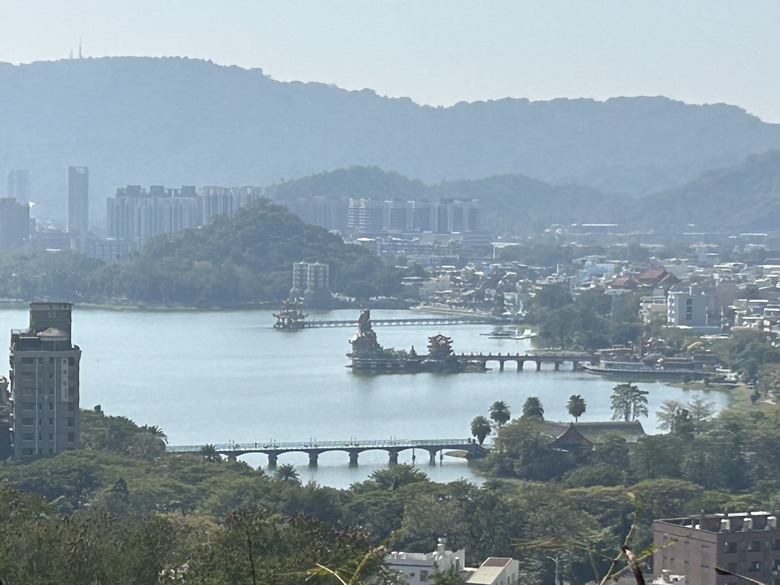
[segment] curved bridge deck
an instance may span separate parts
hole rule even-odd
[[[281,442],[229,443],[213,445],[217,453],[232,459],[251,453],[267,454],[269,468],[276,467],[279,455],[294,452],[308,453],[310,467],[317,467],[318,457],[322,452],[341,451],[348,453],[350,466],[357,465],[359,454],[365,451],[383,450],[388,453],[390,464],[397,464],[399,452],[420,449],[429,453],[429,462],[435,465],[436,455],[445,450],[458,450],[465,451],[468,457],[478,458],[486,454],[487,450],[471,439],[411,440],[392,439],[386,440],[315,441],[303,442]],[[180,446],[167,446],[167,452],[200,452],[206,445],[184,445]]]

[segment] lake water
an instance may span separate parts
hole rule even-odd
[[[100,404],[106,414],[127,416],[139,424],[157,425],[167,433],[171,445],[208,443],[368,439],[464,439],[470,437],[470,422],[476,415],[487,415],[492,402],[504,400],[518,416],[527,397],[538,396],[544,405],[546,419],[570,421],[565,405],[572,394],[581,394],[588,405],[582,421],[610,420],[610,393],[617,382],[565,369],[556,372],[549,363],[539,372],[530,364],[519,374],[510,363],[504,371],[450,375],[423,374],[372,376],[354,375],[348,367],[349,338],[357,331],[349,328],[313,329],[294,332],[274,331],[272,311],[113,311],[74,307],[73,340],[83,351],[81,366],[81,408]],[[426,352],[427,337],[439,333],[452,337],[455,352],[523,352],[531,347],[528,340],[491,339],[485,335],[493,329],[488,324],[439,327],[376,327],[378,341],[384,346]],[[385,452],[363,452],[358,468],[349,468],[346,452],[321,454],[318,469],[309,470],[305,454],[281,455],[279,463],[294,463],[303,481],[311,480],[342,489],[388,464]],[[697,391],[685,391],[656,382],[642,383],[638,386],[648,392],[650,417],[641,421],[648,433],[656,431],[655,412],[664,400],[672,398],[687,402],[702,394]],[[444,482],[464,478],[479,482],[462,459],[445,457],[442,464],[429,467],[427,453],[419,453],[417,463],[433,480]],[[27,309],[0,309],[0,332],[28,327]],[[312,314],[310,318],[357,319],[358,310]],[[705,397],[720,409],[728,403],[725,393],[709,392]],[[372,317],[400,317],[409,312],[372,310]],[[267,465],[265,455],[244,457],[251,465]],[[411,462],[411,452],[402,452],[398,461]]]

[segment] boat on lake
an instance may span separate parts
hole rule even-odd
[[[656,362],[650,363],[639,361],[621,361],[601,360],[596,364],[583,364],[583,369],[591,373],[603,375],[608,377],[634,381],[638,379],[653,380],[682,380],[687,377],[691,379],[701,379],[713,373],[698,362],[691,360],[684,360],[674,359],[665,363],[665,359],[661,359]]]

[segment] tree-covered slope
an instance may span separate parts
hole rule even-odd
[[[399,289],[400,275],[396,270],[386,266],[373,254],[360,246],[345,244],[341,238],[318,227],[309,225],[283,207],[261,200],[238,211],[232,219],[221,215],[213,223],[198,230],[187,230],[149,240],[140,255],[121,264],[100,262],[73,252],[30,252],[0,257],[0,297],[27,300],[50,298],[80,302],[125,302],[158,305],[241,306],[266,302],[277,302],[287,297],[292,283],[292,264],[299,261],[328,263],[330,268],[330,287],[332,291],[363,298],[380,294],[393,294]]]
[[[780,220],[780,151],[776,150],[762,155],[751,156],[741,164],[708,172],[679,188],[656,195],[643,198],[634,213],[633,222],[638,225],[690,230],[689,224],[695,226],[695,230],[710,231],[736,230],[749,231],[777,231]]]

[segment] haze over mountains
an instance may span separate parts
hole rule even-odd
[[[64,215],[68,165],[90,166],[93,216],[102,217],[105,199],[123,184],[264,185],[357,165],[376,167],[427,183],[449,182],[443,190],[517,206],[511,193],[532,192],[573,213],[580,207],[602,208],[605,214],[621,209],[618,200],[666,191],[671,202],[689,191],[703,193],[725,176],[700,174],[716,169],[737,167],[725,173],[749,173],[761,166],[766,180],[759,186],[746,177],[741,184],[757,193],[778,182],[766,179],[775,163],[759,157],[745,163],[746,157],[780,148],[780,125],[767,124],[732,105],[695,106],[660,98],[617,98],[602,102],[560,99],[542,103],[516,99],[460,104],[447,108],[420,106],[407,99],[386,99],[369,90],[351,92],[318,83],[280,83],[255,70],[219,66],[208,62],[176,58],[104,58],[0,66],[0,175],[13,168],[30,168],[38,217]],[[409,183],[410,189],[425,187],[420,183]]]

